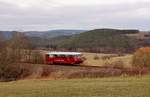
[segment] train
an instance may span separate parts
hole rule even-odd
[[[82,53],[76,52],[48,52],[47,54],[46,52],[45,60],[46,64],[73,64],[71,65],[79,64],[83,63],[84,60],[82,58]]]

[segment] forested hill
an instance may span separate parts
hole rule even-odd
[[[23,32],[26,36],[31,37],[46,38],[51,38],[61,36],[68,36],[81,33],[86,31],[88,30],[77,30],[69,29],[71,30],[63,29],[61,30],[56,30],[42,31],[23,31],[22,34]],[[17,32],[21,32],[19,31],[0,31],[0,34],[4,36],[4,37],[8,39],[9,38],[11,38],[14,33]]]
[[[123,30],[107,29],[95,29],[97,30],[93,30],[78,34],[71,37],[70,38],[70,39],[65,40],[58,44],[55,44],[60,48],[75,49],[79,49],[80,47],[80,49],[96,51],[108,52],[108,51],[112,52],[117,51],[123,51],[127,52],[133,49],[134,49],[134,45],[136,45],[136,39],[131,38],[126,36],[126,34],[135,34],[140,32],[137,30]]]
[[[35,37],[46,38],[51,38],[61,36],[68,36],[81,33],[87,31],[85,30],[72,30],[74,29],[70,30],[63,29],[61,30],[57,30],[43,31],[32,31],[24,32],[27,36],[31,37]]]
[[[81,33],[78,29],[77,33],[76,31],[68,31],[64,30],[57,33],[56,32],[58,31],[53,31],[50,33],[42,33],[42,36],[40,33],[30,32],[23,33],[29,37],[32,43],[35,48],[50,48],[60,50],[64,49],[68,51],[71,50],[75,51],[76,50],[81,51],[100,52],[108,53],[121,52],[131,52],[135,50],[135,48],[139,48],[138,47],[150,45],[150,38],[148,33],[141,32],[138,30],[127,30],[109,29],[94,29],[96,30],[86,31]],[[6,36],[4,37],[11,37],[13,33],[9,32],[1,32],[0,33],[2,33]],[[46,37],[44,36],[47,35]],[[56,35],[53,35],[54,34]]]

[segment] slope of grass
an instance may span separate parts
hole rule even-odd
[[[124,67],[131,67],[132,57],[132,55],[131,54],[127,54],[123,56],[113,57],[108,60],[104,60],[100,58],[102,57],[105,56],[109,56],[114,55],[116,54],[109,54],[95,53],[83,53],[83,55],[86,59],[84,63],[83,64],[83,65],[94,66],[105,66],[105,62],[109,62],[110,63],[121,60],[124,64]],[[98,56],[99,58],[100,59],[94,60],[94,56]]]
[[[4,83],[0,83],[0,97],[150,97],[150,76],[144,76],[142,77],[130,77],[122,78],[124,77],[113,78],[93,79],[84,79],[66,80],[25,80],[13,82]]]

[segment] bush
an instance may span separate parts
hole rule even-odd
[[[139,49],[134,53],[134,55],[132,60],[133,66],[138,67],[146,68],[144,67],[149,68],[150,68],[150,47],[144,47]]]
[[[27,53],[22,54],[24,53],[23,52],[29,49],[31,50],[30,43],[30,42],[26,36],[24,34],[16,32],[17,33],[14,33],[12,37],[9,40],[4,38],[5,37],[0,35],[0,81],[7,81],[16,80],[20,78],[21,77],[23,78],[24,77],[28,75],[29,75],[30,71],[26,68],[21,68],[19,64],[23,61],[22,60],[26,60],[24,58],[24,56],[27,56],[28,58]],[[36,63],[38,59],[35,59]],[[24,61],[24,63],[25,62],[27,61]]]
[[[119,57],[119,55],[117,54],[113,54],[111,55],[101,56],[101,59],[104,60],[110,60],[110,59],[115,57]]]
[[[93,59],[95,60],[99,60],[100,59],[98,55],[95,55]]]
[[[109,62],[107,61],[103,64],[107,67],[116,68],[124,68],[124,64],[125,65],[123,61],[121,60],[117,60],[113,62]]]
[[[31,73],[30,69],[28,68],[21,67],[20,64],[13,64],[13,66],[9,66],[3,70],[4,71],[0,73],[0,81],[12,81],[26,77],[30,75]]]
[[[109,56],[102,56],[101,59],[104,60],[110,60],[112,58]]]

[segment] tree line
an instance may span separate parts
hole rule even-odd
[[[14,80],[23,75],[23,76],[27,76],[29,72],[28,69],[22,68],[20,64],[23,63],[41,63],[39,62],[43,59],[42,58],[39,52],[39,51],[34,50],[34,49],[29,39],[23,33],[15,32],[11,38],[9,39],[5,39],[1,33],[0,38],[0,80]]]

